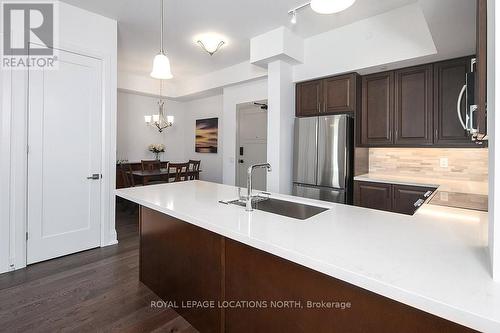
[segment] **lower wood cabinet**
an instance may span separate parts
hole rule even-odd
[[[385,183],[365,182],[355,181],[354,205],[356,206],[392,212],[409,215],[413,215],[429,196],[434,192],[435,188],[422,187],[418,186],[396,185]]]
[[[140,229],[140,280],[168,304],[176,305],[175,310],[200,332],[241,333],[270,332],[304,333],[317,332],[333,333],[396,332],[473,332],[467,328],[326,275],[195,226],[183,221],[141,206]],[[182,329],[173,327],[172,332]]]

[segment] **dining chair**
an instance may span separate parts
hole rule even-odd
[[[192,173],[189,177],[190,180],[199,180],[199,173],[201,162],[201,160],[189,160],[189,171],[193,171],[193,175]]]
[[[189,167],[189,163],[170,163],[169,167],[171,168],[169,169],[175,169],[175,173],[172,175],[176,178],[174,178],[174,182],[186,181],[189,180],[188,171]]]
[[[142,170],[145,171],[160,170],[161,168],[161,162],[157,160],[142,160],[141,162]]]
[[[120,164],[120,169],[124,186],[127,188],[136,186],[135,183],[134,177],[132,173],[132,169],[131,164],[127,163],[124,163]]]

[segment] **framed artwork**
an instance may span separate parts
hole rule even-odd
[[[210,118],[208,119],[202,119],[196,120],[196,126],[195,151],[198,153],[218,153],[218,118]]]

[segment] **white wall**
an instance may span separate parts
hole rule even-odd
[[[217,95],[211,97],[199,99],[185,103],[185,127],[184,152],[186,159],[201,160],[201,166],[202,172],[199,179],[212,182],[222,183],[223,179],[222,160],[223,162],[223,146],[221,141],[223,137],[224,130],[223,107],[223,95]],[[219,129],[218,154],[198,153],[195,152],[195,137],[196,119],[219,118]]]
[[[118,96],[117,135],[117,160],[128,160],[132,162],[138,162],[144,159],[153,159],[155,155],[148,151],[149,144],[160,143],[165,144],[166,148],[166,152],[161,155],[161,159],[176,162],[182,162],[186,160],[184,152],[184,132],[186,128],[185,119],[185,107],[184,103],[167,100],[165,106],[166,114],[174,116],[174,126],[166,129],[161,133],[154,127],[149,127],[145,125],[144,116],[149,115],[158,114],[158,98],[119,91]]]
[[[10,147],[4,144],[0,144],[0,174],[5,175],[0,178],[0,261],[0,273],[7,271],[9,266],[8,253],[9,255],[9,215],[10,205],[9,192],[10,156]],[[9,141],[10,135],[10,112],[8,112],[7,101],[3,99],[4,93],[4,88],[10,86],[10,72],[0,71],[0,111],[0,143]]]
[[[235,165],[236,157],[236,136],[237,120],[236,113],[238,104],[246,103],[268,99],[267,86],[267,79],[263,79],[255,81],[249,82],[224,88],[223,95],[223,128],[222,133],[223,173],[223,184],[235,185],[236,179],[236,169]],[[272,133],[269,133],[268,142],[272,139]]]
[[[304,42],[305,53],[304,64],[294,66],[294,81],[296,82],[348,72],[436,54],[437,52],[423,12],[418,4],[413,4],[336,29],[308,38]]]
[[[489,247],[492,265],[493,275],[494,279],[500,282],[500,227],[496,226],[500,218],[498,217],[500,210],[500,196],[498,193],[500,190],[500,163],[496,162],[495,157],[500,155],[500,135],[496,135],[496,129],[500,127],[500,118],[496,113],[496,101],[500,96],[500,66],[495,65],[496,60],[500,60],[500,53],[496,53],[496,45],[500,45],[498,39],[500,39],[500,26],[495,25],[495,19],[500,17],[500,6],[495,6],[495,0],[488,0],[488,133],[490,138],[489,145],[489,171],[489,226],[488,230],[489,234]]]
[[[117,22],[113,20],[82,10],[64,3],[60,3],[59,10],[59,24],[60,30],[59,43],[56,47],[92,56],[101,59],[103,66],[103,138],[103,159],[102,172],[103,176],[102,191],[102,221],[101,244],[103,246],[116,243],[115,218],[115,198],[114,194],[115,182],[115,169],[117,77]],[[17,269],[26,266],[26,243],[25,239],[26,225],[26,145],[27,131],[26,127],[27,73],[23,71],[13,71],[11,87],[4,87],[2,109],[2,123],[3,129],[8,128],[8,124],[4,124],[4,120],[10,118],[10,134],[6,137],[2,137],[0,149],[2,153],[2,161],[10,159],[10,163],[6,166],[2,164],[4,168],[9,168],[11,173],[7,172],[1,177],[7,177],[2,182],[10,186],[0,188],[0,198],[9,198],[8,209],[9,228],[5,229],[5,224],[0,224],[0,234],[4,235],[10,233],[9,242],[9,250],[6,254],[4,247],[0,247],[0,262],[5,262],[5,258],[9,258],[9,267]]]

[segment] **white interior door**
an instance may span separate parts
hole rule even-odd
[[[267,111],[259,109],[261,107],[252,107],[250,108],[243,108],[239,110],[238,117],[238,143],[237,162],[238,186],[243,187],[247,187],[247,173],[248,167],[254,164],[267,163]],[[267,187],[267,174],[265,169],[258,169],[254,171],[253,182],[253,188],[259,190],[265,191]]]
[[[101,61],[96,59],[60,50],[59,59],[59,70],[31,70],[29,80],[29,121],[28,140],[29,144],[28,163],[28,227],[27,262],[30,264],[100,246],[101,157],[102,151],[102,102]],[[98,175],[97,179],[87,179],[94,174]]]

